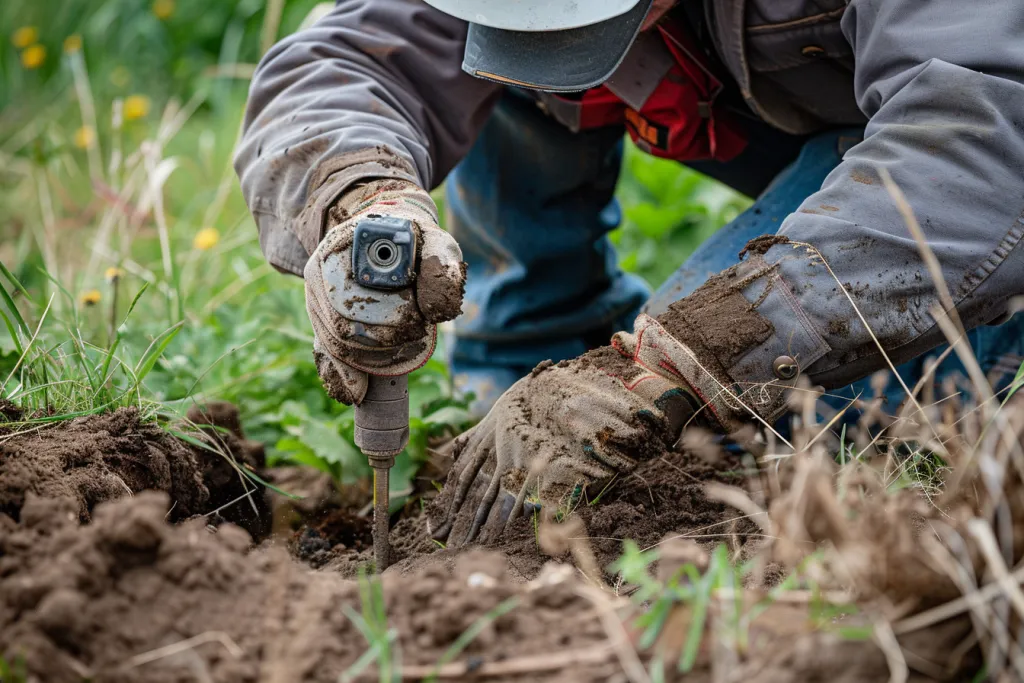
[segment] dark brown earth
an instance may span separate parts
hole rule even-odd
[[[115,500],[150,488],[170,492],[176,504],[169,518],[174,521],[207,511],[211,493],[204,483],[196,453],[181,442],[168,436],[154,425],[140,425],[137,410],[124,408],[112,414],[77,420],[57,426],[43,424],[37,430],[0,442],[0,512],[18,521],[26,497],[29,493],[48,498],[63,498],[73,500],[75,513],[83,521],[88,521],[95,506],[108,500]]]
[[[632,538],[643,550],[657,546],[667,538],[689,538],[708,544],[727,542],[738,549],[750,540],[757,527],[725,505],[708,500],[704,492],[705,482],[741,480],[739,461],[726,460],[715,467],[690,454],[668,453],[663,456],[641,463],[633,474],[611,483],[600,495],[599,504],[582,503],[572,512],[584,524],[584,532],[579,534],[594,554],[599,568],[604,570],[621,555],[624,540]],[[512,526],[498,543],[489,545],[485,549],[498,551],[507,558],[509,574],[523,581],[536,578],[546,563],[554,559],[572,563],[574,557],[567,551],[548,554],[538,542],[538,528],[545,524],[539,514],[536,519],[525,516]],[[392,567],[388,572],[405,573],[437,563],[450,567],[465,550],[443,549],[428,537],[425,516],[402,519],[391,529]],[[354,576],[373,559],[368,547],[358,552],[348,547],[333,549],[326,563],[322,554],[316,558],[318,563],[345,576]],[[605,571],[603,579],[613,585],[617,577]]]
[[[19,526],[9,518],[0,519],[0,649],[7,656],[22,654],[36,680],[59,683],[89,680],[98,683],[214,681],[335,682],[369,646],[355,624],[361,614],[371,616],[374,603],[360,595],[360,585],[329,573],[309,571],[276,547],[247,554],[251,539],[239,528],[228,525],[214,533],[196,521],[170,527],[164,520],[170,502],[165,493],[148,493],[97,508],[92,524],[80,527],[70,505],[29,495]],[[490,621],[459,658],[493,665],[544,651],[589,652],[592,663],[574,667],[566,680],[603,680],[616,669],[610,650],[593,650],[607,640],[592,603],[558,583],[531,587],[506,578],[499,555],[461,557],[452,573],[438,566],[425,568],[411,577],[384,576],[382,604],[405,670],[425,669],[422,677],[460,634],[497,606],[514,599],[517,609]],[[502,680],[537,680],[538,668],[532,665],[525,676],[501,676]],[[551,625],[570,614],[575,627],[554,632]]]
[[[748,554],[761,537],[741,514],[707,498],[705,482],[742,483],[744,464],[705,447],[650,459],[600,493],[600,505],[581,504],[562,526],[523,520],[500,544],[484,550],[444,551],[426,537],[423,518],[411,513],[396,522],[391,536],[397,563],[383,575],[382,593],[358,576],[372,555],[359,493],[336,490],[314,477],[302,484],[309,498],[237,518],[260,533],[273,520],[274,534],[260,545],[235,524],[210,524],[253,498],[220,463],[225,455],[177,441],[124,410],[17,435],[0,442],[0,656],[9,662],[24,658],[32,681],[114,683],[144,681],[157,683],[289,681],[379,680],[379,667],[394,661],[404,679],[423,679],[441,662],[442,678],[514,681],[603,681],[649,665],[655,651],[675,663],[694,617],[687,607],[673,606],[659,640],[637,656],[640,634],[630,624],[636,608],[610,594],[626,589],[607,568],[627,538],[664,549],[657,575],[670,576],[682,562],[702,563],[699,542],[723,541],[738,555]],[[985,501],[974,499],[977,485],[939,511],[908,492],[882,506],[858,495],[840,502],[833,492],[834,465],[803,457],[777,477],[804,482],[773,500],[769,511],[777,538],[771,556],[784,566],[794,567],[815,544],[825,544],[847,559],[844,589],[865,602],[921,610],[957,597],[958,589],[921,551],[922,530],[954,527],[970,542],[962,525]],[[873,640],[849,639],[809,619],[807,605],[773,601],[750,625],[746,648],[738,659],[701,646],[693,673],[682,676],[666,665],[667,680],[715,681],[872,681],[888,679],[891,663]],[[971,627],[964,614],[900,638],[902,648],[952,680],[973,657],[949,660]],[[191,415],[193,422],[213,423],[204,437],[243,466],[259,468],[262,452],[244,437],[232,408],[217,403]],[[358,625],[363,621],[391,637],[393,658],[371,664],[361,677],[352,668],[370,646]],[[552,565],[542,548],[585,569],[588,561],[599,569],[589,579],[607,584],[611,592],[598,590],[569,564]],[[1021,554],[1024,525],[1014,524],[1014,564]],[[478,632],[458,652],[450,649],[469,628]],[[1008,510],[1017,521],[1022,498],[1014,492]],[[84,479],[86,471],[106,485],[92,488]],[[712,609],[708,616],[712,627],[726,618]],[[744,600],[764,599],[757,591],[744,593]],[[932,680],[915,669],[909,680]],[[377,613],[386,614],[386,624],[374,624]]]
[[[219,454],[182,443],[153,426],[139,424],[137,412],[124,410],[112,415],[84,419],[12,438],[0,445],[0,492],[4,505],[0,520],[0,654],[25,656],[31,672],[44,681],[176,681],[335,680],[368,646],[343,609],[362,610],[357,578],[372,557],[369,519],[356,515],[350,499],[313,477],[300,484],[308,499],[287,505],[298,522],[267,511],[261,494],[247,497],[237,471]],[[579,575],[565,569],[556,583],[530,584],[552,558],[540,549],[532,520],[524,520],[490,555],[442,550],[426,536],[423,516],[413,515],[397,521],[391,534],[396,565],[384,575],[389,626],[398,630],[404,667],[435,664],[454,640],[487,612],[513,597],[521,605],[482,630],[457,661],[498,667],[500,680],[603,680],[619,668],[593,600],[578,592]],[[593,553],[604,568],[619,554],[622,538],[634,538],[643,547],[656,545],[668,531],[741,536],[750,529],[721,523],[734,515],[704,498],[700,482],[716,470],[678,453],[644,463],[635,474],[607,487],[600,506],[582,505],[575,513],[591,528]],[[262,449],[245,439],[233,406],[213,404],[190,412],[189,420],[203,428],[209,443],[254,470],[262,466]],[[158,649],[214,632],[216,638],[172,655]],[[252,536],[265,534],[277,517],[275,537],[253,550]],[[161,658],[132,668],[147,651]],[[218,519],[244,524],[252,534],[230,524],[214,526]],[[552,661],[528,659],[542,652]],[[247,503],[257,501],[258,516]]]
[[[167,519],[174,522],[210,512],[208,522],[230,521],[245,528],[257,538],[268,533],[269,507],[262,490],[240,472],[243,467],[254,471],[264,466],[263,445],[246,440],[241,431],[237,408],[227,403],[211,403],[204,412],[194,409],[189,412],[189,420],[202,427],[212,450],[204,450],[173,437],[153,424],[140,424],[138,411],[129,407],[110,414],[78,419],[57,425],[46,424],[0,442],[0,512],[17,521],[27,495],[72,500],[80,521],[89,522],[94,507],[106,501],[115,500],[146,490],[167,491],[174,502]]]

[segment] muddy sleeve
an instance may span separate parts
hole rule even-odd
[[[731,373],[736,380],[771,381],[773,360],[792,355],[815,381],[827,387],[840,386],[886,367],[869,327],[897,365],[946,342],[930,311],[939,304],[936,286],[909,230],[879,178],[879,169],[886,169],[906,196],[939,263],[958,313],[967,329],[1005,319],[1012,296],[1024,293],[1024,104],[1024,3],[990,0],[969,3],[958,0],[851,0],[843,21],[844,32],[856,53],[856,96],[869,121],[863,142],[850,150],[820,188],[783,222],[779,233],[798,244],[775,244],[763,255],[777,277],[770,292],[760,282],[743,292],[775,329],[770,337],[747,354]],[[867,324],[863,323],[844,291],[849,293]]]
[[[261,246],[272,266],[301,276],[306,259],[319,240],[326,208],[351,185],[371,178],[396,177],[412,181],[427,189],[437,186],[472,144],[497,94],[498,86],[472,77],[461,70],[467,25],[416,0],[345,0],[311,26],[281,41],[261,60],[253,79],[245,115],[243,136],[234,161],[244,196],[258,226]]]

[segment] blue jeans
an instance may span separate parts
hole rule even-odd
[[[539,110],[533,101],[509,91],[502,99],[467,157],[453,171],[447,182],[447,227],[461,244],[469,268],[464,314],[455,322],[455,338],[448,348],[457,386],[476,393],[483,411],[497,396],[541,361],[567,359],[604,344],[615,330],[628,329],[648,298],[648,288],[641,279],[621,271],[607,235],[620,224],[621,210],[613,195],[622,157],[622,131],[614,128],[572,134]],[[657,316],[673,302],[693,292],[710,275],[734,265],[748,239],[776,232],[785,217],[816,191],[847,150],[861,140],[861,130],[831,131],[807,138],[788,136],[759,123],[749,122],[749,147],[732,162],[697,162],[690,166],[758,199],[747,210],[705,242],[647,301],[645,311]],[[984,370],[994,375],[995,385],[1006,386],[1024,356],[1024,317],[1023,313],[1002,326],[973,329],[968,337]],[[922,375],[923,357],[897,368],[910,387]],[[839,396],[871,395],[866,379],[830,393]],[[964,372],[954,353],[939,367],[938,379]],[[904,398],[897,382],[891,382],[886,397],[893,407]]]

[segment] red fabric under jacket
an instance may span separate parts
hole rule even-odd
[[[571,104],[578,108],[578,129],[589,129],[611,125],[624,125],[635,143],[641,148],[655,156],[681,161],[710,160],[728,161],[738,155],[747,143],[742,130],[728,114],[715,105],[715,100],[722,89],[722,83],[712,72],[707,60],[687,33],[678,24],[665,20],[656,28],[674,62],[643,102],[639,109],[631,108],[607,83],[573,98],[557,97],[563,105]]]

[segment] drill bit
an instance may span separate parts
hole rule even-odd
[[[390,556],[389,527],[389,474],[391,465],[378,466],[372,458],[371,463],[373,467],[373,540],[375,563],[379,573],[389,566]]]

